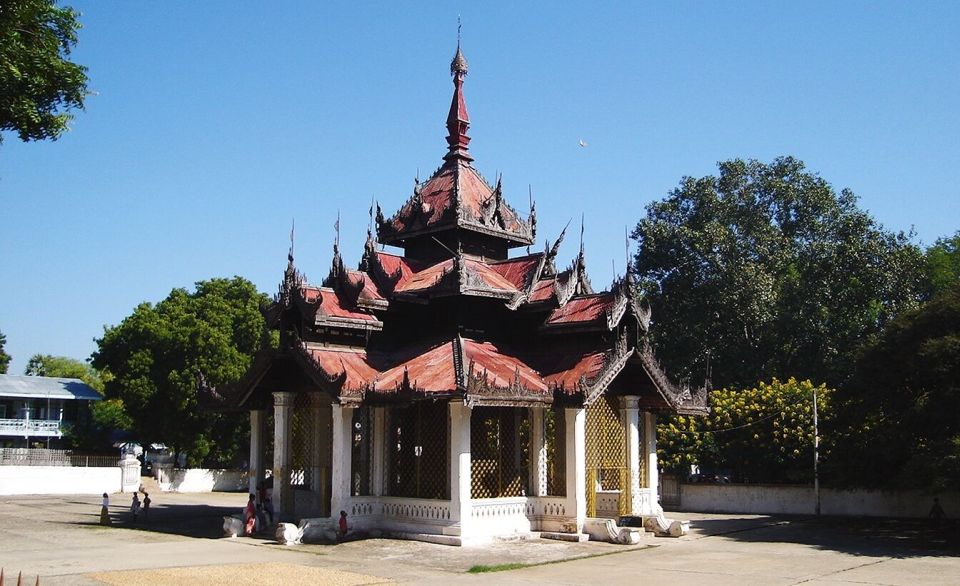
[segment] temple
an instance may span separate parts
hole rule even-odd
[[[414,181],[413,193],[394,215],[386,217],[377,204],[358,268],[348,268],[335,244],[330,272],[320,285],[310,284],[295,266],[292,247],[279,291],[265,312],[268,327],[279,331],[279,347],[262,350],[236,389],[207,390],[229,407],[250,411],[250,491],[268,476],[273,479],[274,506],[285,519],[333,525],[341,510],[347,512],[351,528],[453,544],[498,537],[534,534],[581,536],[589,521],[630,515],[663,520],[657,497],[656,415],[663,412],[706,413],[707,390],[679,388],[664,373],[646,340],[651,312],[637,300],[629,271],[606,291],[595,291],[587,275],[583,242],[567,268],[558,268],[557,257],[566,229],[540,252],[511,256],[512,250],[533,245],[537,229],[535,203],[524,214],[508,204],[500,176],[491,184],[473,167],[464,83],[468,67],[459,45],[451,66],[454,90],[447,121],[447,149],[440,167],[426,181]]]

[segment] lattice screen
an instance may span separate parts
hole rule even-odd
[[[618,507],[620,513],[624,514],[629,510],[630,488],[627,460],[625,434],[616,397],[604,395],[586,408],[586,455],[587,499],[588,515],[596,516],[596,501],[595,494],[597,490],[612,491],[621,491]]]
[[[566,496],[566,479],[565,475],[566,453],[565,441],[566,437],[565,417],[563,408],[551,408],[544,411],[545,440],[547,455],[547,495],[552,496]]]
[[[528,480],[530,429],[527,410],[503,407],[477,407],[471,411],[471,498],[494,498],[526,495],[528,491]]]
[[[389,409],[387,415],[387,460],[385,486],[389,495],[417,498],[449,499],[448,457],[447,404],[442,402],[426,402],[422,401],[410,406]]]
[[[310,406],[310,396],[306,393],[298,393],[295,398],[291,414],[291,474],[290,485],[298,488],[309,489],[312,477],[312,470],[315,462],[313,453],[315,426],[316,426]]]
[[[351,476],[351,496],[364,496],[372,494],[372,468],[374,441],[373,432],[373,407],[361,407],[353,410],[352,427]]]

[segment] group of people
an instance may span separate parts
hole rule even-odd
[[[248,502],[245,509],[245,534],[251,535],[264,530],[273,525],[274,521],[274,515],[273,504],[271,499],[264,484],[258,484],[256,494],[250,494]]]
[[[144,521],[149,520],[149,511],[152,500],[146,491],[143,492],[144,497],[142,501],[139,499],[139,491],[133,493],[130,509],[133,523],[137,523],[139,515],[142,513]],[[107,526],[111,525],[111,519],[109,513],[109,494],[105,492],[102,495],[102,503],[100,515],[100,524]]]

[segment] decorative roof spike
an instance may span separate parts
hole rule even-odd
[[[455,88],[446,124],[448,131],[447,141],[449,150],[444,159],[448,161],[462,160],[469,163],[473,160],[468,150],[470,138],[467,134],[470,122],[462,86],[468,69],[467,62],[462,53],[458,39],[457,50],[450,67]]]

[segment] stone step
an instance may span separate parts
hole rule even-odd
[[[540,533],[540,537],[544,539],[548,539],[571,542],[585,542],[589,540],[589,535],[581,533],[546,532],[542,531]]]

